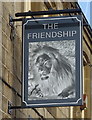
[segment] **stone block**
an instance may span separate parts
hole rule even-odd
[[[7,23],[6,23],[5,19],[2,19],[2,29],[5,34],[6,32],[6,27]]]
[[[34,118],[38,117],[36,112],[34,110],[30,109],[28,109],[27,112],[28,117],[33,118]]]
[[[3,115],[1,108],[0,110],[0,120],[2,120],[2,113]]]
[[[1,17],[3,12],[2,11],[2,2],[0,2],[0,15]]]
[[[2,118],[11,118],[9,114],[7,113],[2,113]]]
[[[38,110],[40,114],[44,116],[45,115],[45,111],[44,108],[37,108],[37,112]]]
[[[18,47],[19,43],[20,40],[18,34],[17,36],[17,32],[15,37],[14,44],[14,48],[17,47]]]
[[[21,67],[22,67],[20,63],[19,64],[17,60],[17,76],[20,81],[21,81]]]
[[[26,113],[22,112],[22,110],[17,110],[16,113],[16,118],[27,118],[29,117],[25,114],[27,113],[25,112]]]
[[[7,39],[7,47],[8,45],[7,49],[10,55],[13,56],[14,48],[13,41],[12,41],[9,39]],[[9,36],[10,38],[10,33]]]
[[[66,112],[66,117],[69,118],[69,114],[70,110],[69,107],[60,107],[57,109],[60,109],[60,112],[61,110],[64,115]]]
[[[48,109],[43,109],[45,110],[45,114],[44,117],[47,118],[55,118],[46,110]]]
[[[13,88],[21,95],[21,87],[22,89],[20,81],[16,78],[14,78],[13,82],[14,80],[13,84]]]
[[[7,11],[12,15],[14,15],[14,2],[4,2],[3,4]]]
[[[8,23],[9,19],[9,14],[7,9],[3,4],[2,10],[3,8],[3,13],[2,11],[3,15],[3,19],[7,21]],[[8,20],[7,18],[8,16]]]
[[[5,33],[3,31],[2,34],[2,44],[7,50],[8,46],[8,39]]]
[[[62,112],[62,110],[57,107],[57,118],[67,118],[67,113]]]
[[[49,113],[53,116],[56,117],[57,112],[57,108],[55,107],[50,107],[46,108]]]
[[[16,77],[17,75],[17,64],[15,59],[13,59],[13,67],[14,65],[13,69],[13,73]]]
[[[9,56],[10,56],[8,52],[6,50],[5,53],[5,65],[7,68],[8,70],[9,68]]]
[[[2,109],[2,92],[0,92],[0,109]]]
[[[16,29],[17,34],[20,39],[22,40],[22,26],[20,27],[19,25]]]
[[[14,67],[13,69],[14,66],[13,63],[13,58],[7,51],[6,58],[6,65],[10,72],[13,72]]]
[[[10,72],[8,74],[8,82],[10,86],[13,86],[14,82],[14,74]]]
[[[3,46],[2,49],[2,62],[5,66],[6,64],[6,54],[7,52]]]
[[[12,89],[11,89],[4,83],[2,83],[2,93],[10,102],[13,94],[12,91],[13,93]]]
[[[2,82],[0,78],[0,93],[2,93]]]
[[[2,62],[2,45],[0,43],[0,62]]]
[[[81,118],[81,113],[82,115],[80,108],[80,106],[76,106],[74,107],[73,108],[73,117],[76,118]]]
[[[10,13],[7,7],[7,6],[4,5],[3,8],[3,18],[7,23],[8,26],[9,24],[9,19]],[[9,28],[10,30],[10,25]],[[11,14],[11,16],[12,16],[12,15]]]
[[[8,83],[8,72],[7,68],[3,65],[2,66],[2,79]]]
[[[21,98],[17,95],[16,94],[15,101],[15,105],[19,106],[18,105],[20,106],[21,104]]]
[[[2,109],[6,114],[8,110],[8,102],[7,98],[3,95],[2,98]]]
[[[24,7],[24,3],[22,2],[23,3],[17,2],[15,4],[15,12],[21,11]]]
[[[12,28],[11,27],[9,24],[9,22],[6,22],[6,36],[7,34],[9,41],[10,39],[10,35],[13,34],[11,31]],[[8,14],[8,19],[9,19],[9,15]],[[9,20],[8,20],[8,21],[9,21]]]
[[[19,62],[21,62],[22,50],[22,42],[18,41],[21,39],[15,39],[14,44],[14,59]]]

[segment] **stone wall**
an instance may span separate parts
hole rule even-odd
[[[25,7],[24,3],[4,2],[3,2],[1,3],[0,4],[0,50],[1,56],[0,58],[2,58],[0,61],[0,66],[1,64],[0,70],[2,70],[2,74],[0,76],[0,97],[2,104],[0,104],[0,117],[3,118],[29,118],[27,117],[39,118],[39,117],[35,111],[31,109],[27,109],[23,110],[20,109],[16,110],[12,110],[11,114],[12,115],[8,114],[8,102],[9,102],[14,106],[22,105],[21,104],[21,90],[22,86],[21,73],[21,67],[22,49],[22,24],[23,23],[19,22],[14,23],[14,28],[9,25],[9,15],[13,17],[14,18],[15,13],[18,12],[23,12],[23,8],[25,8]],[[69,113],[68,108],[64,109],[58,108],[53,107],[55,108],[37,108],[37,111],[43,116],[47,118],[64,118],[69,117]],[[39,3],[40,6],[38,6],[37,3],[32,3],[32,6],[30,2],[30,4],[31,6],[34,11],[34,4],[36,4],[38,7],[39,9],[37,10],[41,10],[45,8],[44,7]],[[67,113],[67,115],[63,112],[66,111]],[[39,8],[42,7],[43,7],[44,8]],[[2,29],[1,27],[2,25]]]

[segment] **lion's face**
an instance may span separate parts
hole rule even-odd
[[[38,69],[39,75],[40,73],[41,80],[45,80],[49,78],[49,75],[51,70],[52,64],[51,59],[47,54],[43,54],[39,56],[38,56],[36,60],[36,65]]]

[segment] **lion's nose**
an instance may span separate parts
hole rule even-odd
[[[39,67],[39,71],[43,71],[43,67]]]

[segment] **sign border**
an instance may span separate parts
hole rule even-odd
[[[22,47],[23,51],[23,54],[22,52],[23,57],[23,61],[22,66],[23,72],[22,70],[23,74],[22,79],[23,79],[23,83],[22,88],[23,86],[22,91],[22,102],[25,103],[26,106],[38,107],[42,107],[55,106],[73,106],[82,105],[83,103],[82,94],[83,96],[83,89],[82,91],[83,87],[82,80],[83,79],[82,74],[82,64],[83,66],[82,57],[82,20],[78,18],[81,16],[77,15],[72,17],[67,16],[69,17],[65,16],[57,17],[50,17],[38,18],[34,19],[30,18],[32,19],[26,19],[28,18],[25,19],[26,21],[27,22],[23,21],[22,23],[22,36],[23,38],[22,37],[23,41],[23,49]],[[46,103],[42,102],[44,103],[34,104],[29,103],[31,104],[28,104],[26,100],[25,102],[25,96],[24,91],[25,93],[24,86],[24,80],[25,82],[24,77],[24,39],[25,41],[24,36],[24,28],[27,23],[31,21],[40,21],[45,20],[43,21],[47,20],[51,21],[49,20],[60,20],[61,19],[75,19],[79,22],[80,34],[80,41],[79,39],[80,43],[80,94],[79,99],[76,100],[78,101],[66,103],[65,102],[63,103],[56,103],[58,102],[52,103]],[[40,100],[43,101],[45,100]],[[24,24],[23,22],[24,22],[25,22]]]

